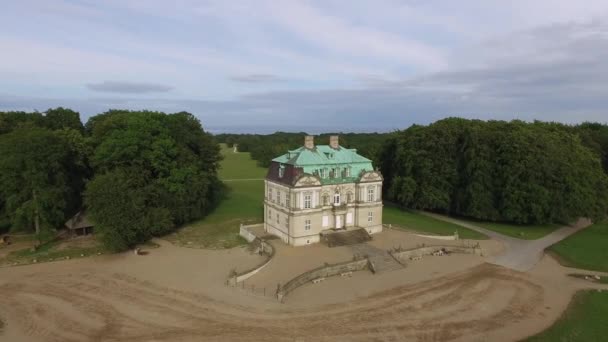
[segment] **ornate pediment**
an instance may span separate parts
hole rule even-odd
[[[318,177],[313,175],[307,174],[303,174],[303,175],[299,177],[296,181],[294,185],[296,187],[304,187],[317,186],[321,186],[321,183]]]
[[[383,181],[383,178],[379,171],[369,171],[363,173],[360,179],[360,182],[366,182]]]

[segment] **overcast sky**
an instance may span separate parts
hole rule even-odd
[[[424,124],[449,116],[488,119],[535,119],[568,122],[595,121],[608,122],[608,1],[536,0],[445,0],[293,1],[281,0],[143,1],[120,0],[86,1],[23,0],[2,2],[0,13],[0,110],[43,110],[61,105],[80,111],[83,119],[111,108],[146,109],[173,112],[185,110],[196,114],[211,131],[349,131],[383,131],[405,128],[414,123]]]

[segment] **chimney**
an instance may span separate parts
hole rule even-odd
[[[329,143],[330,147],[334,149],[338,149],[339,147],[339,136],[335,135],[331,135],[333,136],[330,136],[330,140]]]
[[[304,146],[308,149],[313,149],[314,147],[314,137],[309,135],[305,136]]]

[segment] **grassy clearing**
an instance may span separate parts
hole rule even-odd
[[[457,230],[461,239],[486,239],[487,237],[482,234],[455,224],[443,221],[427,216],[421,214],[414,211],[404,210],[393,206],[385,205],[383,211],[383,222],[386,224],[390,224],[411,230],[439,235],[453,235]]]
[[[580,291],[574,297],[568,308],[557,322],[548,329],[541,333],[525,340],[529,342],[556,341],[567,341],[571,342],[580,341],[605,341],[608,334],[608,324],[606,324],[606,318],[608,315],[608,291],[598,292],[596,290]]]
[[[228,148],[225,144],[220,144],[222,149],[221,151],[224,159],[221,163],[221,167],[219,171],[219,177],[224,180],[237,179],[263,179],[266,175],[267,170],[264,168],[258,167],[256,161],[251,158],[249,153],[234,153],[232,148]]]
[[[584,229],[554,245],[549,248],[563,265],[571,267],[608,272],[608,222],[595,224],[585,229]]]
[[[219,174],[221,179],[244,179],[240,181],[225,182],[228,188],[227,196],[213,212],[202,220],[192,223],[165,238],[176,245],[199,248],[230,248],[246,244],[245,240],[238,235],[240,223],[256,223],[263,222],[263,202],[264,185],[263,180],[244,180],[248,179],[261,179],[265,177],[266,170],[257,166],[256,162],[250,158],[249,153],[235,153],[224,145],[222,151],[224,158]]]

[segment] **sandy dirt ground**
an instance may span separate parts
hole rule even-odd
[[[485,263],[480,257],[458,256],[428,258],[405,269],[377,275],[359,272],[351,278],[332,278],[320,284],[305,286],[295,291],[284,305],[223,285],[227,275],[232,268],[244,269],[258,264],[262,259],[243,248],[215,251],[182,248],[163,243],[144,257],[129,253],[0,269],[0,341],[318,341],[513,341],[541,331],[557,319],[576,290],[596,286],[565,275],[573,270],[563,268],[547,255],[530,272],[524,273]]]

